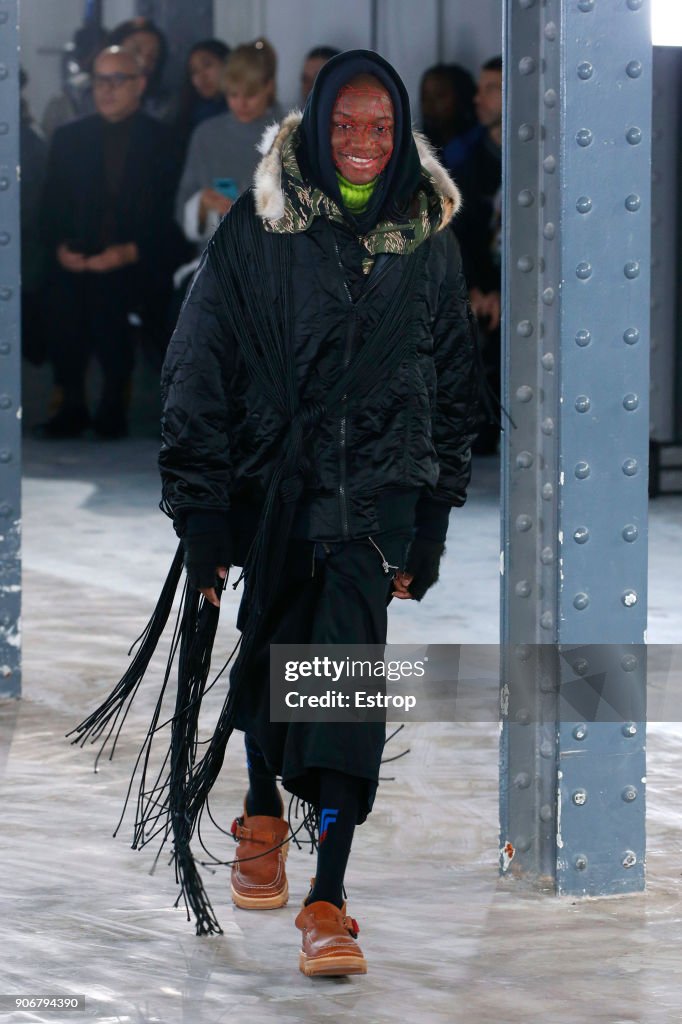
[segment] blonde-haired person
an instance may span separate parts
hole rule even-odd
[[[250,186],[259,157],[257,146],[266,125],[281,119],[283,111],[276,101],[276,78],[277,58],[273,47],[263,38],[250,43],[240,45],[231,52],[226,62],[223,77],[223,87],[229,111],[200,124],[192,135],[176,199],[176,217],[188,240],[199,243],[207,240],[239,194]]]

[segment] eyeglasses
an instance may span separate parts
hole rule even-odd
[[[110,88],[116,90],[120,88],[126,83],[141,76],[137,74],[133,74],[120,72],[109,74],[95,74],[92,76],[93,86],[96,88]]]

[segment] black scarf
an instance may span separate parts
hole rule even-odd
[[[383,218],[400,221],[405,219],[409,202],[420,181],[421,166],[412,131],[409,97],[402,81],[393,67],[374,51],[358,49],[346,51],[331,59],[321,68],[305,107],[300,132],[300,144],[297,154],[303,177],[328,195],[339,207],[353,228],[360,234],[365,234]],[[332,113],[339,90],[358,74],[372,74],[388,89],[394,109],[394,149],[388,164],[380,176],[367,208],[361,214],[354,214],[344,206],[333,161],[330,138]]]

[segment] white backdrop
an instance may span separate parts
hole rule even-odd
[[[484,60],[502,52],[502,0],[445,0],[443,32],[440,40],[436,0],[379,0],[378,49],[397,69],[406,82],[416,118],[418,114],[418,83],[423,70],[440,59],[460,62],[475,74]],[[303,55],[316,44],[333,45],[340,49],[370,46],[371,31],[369,0],[215,0],[215,32],[231,45],[265,35],[276,48],[279,58],[278,86],[280,98],[285,108],[298,102],[300,71]]]
[[[276,48],[279,58],[278,93],[285,108],[298,103],[300,69],[304,53],[314,45],[327,44],[342,49],[371,44],[370,0],[215,0],[215,35],[234,45],[264,34]],[[436,0],[379,0],[378,50],[396,66],[408,86],[416,119],[418,115],[418,84],[422,71],[440,58],[459,62],[475,74],[483,61],[501,51],[502,0],[444,0],[443,32],[439,34]],[[34,116],[40,119],[48,99],[59,89],[59,55],[39,53],[42,48],[58,49],[67,43],[82,20],[84,0],[22,0],[20,13],[22,62],[30,77],[27,94]],[[136,0],[105,0],[105,20],[109,28],[134,14]]]

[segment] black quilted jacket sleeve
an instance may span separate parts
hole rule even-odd
[[[230,505],[229,495],[233,472],[229,432],[229,382],[234,365],[236,342],[223,313],[216,278],[205,252],[185,300],[165,358],[161,380],[163,408],[162,423],[162,444],[159,459],[162,482],[162,509],[177,521],[191,509],[226,511]]]
[[[464,504],[471,473],[471,446],[477,435],[477,417],[480,388],[480,364],[470,317],[468,290],[462,268],[462,260],[458,242],[452,230],[446,230],[444,240],[446,251],[447,269],[442,282],[436,318],[432,328],[437,379],[437,400],[432,429],[434,442],[440,465],[440,476],[431,496],[452,506],[460,506]]]

